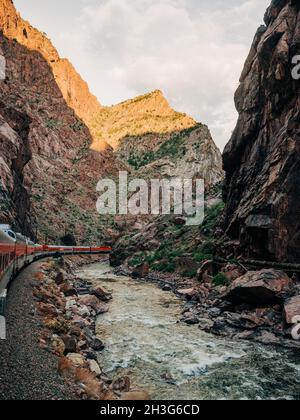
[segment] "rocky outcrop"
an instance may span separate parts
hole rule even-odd
[[[238,255],[250,256],[258,259],[296,262],[300,260],[300,147],[299,127],[300,117],[300,98],[299,94],[300,82],[292,78],[292,57],[300,53],[300,21],[299,2],[291,0],[273,0],[265,16],[265,26],[260,27],[256,35],[240,79],[240,85],[235,96],[236,107],[239,113],[239,119],[231,139],[224,152],[223,158],[226,175],[226,183],[224,194],[226,205],[223,228],[231,240],[239,241]]]
[[[13,108],[7,108],[4,102],[0,101],[0,148],[1,152],[0,163],[0,174],[1,190],[0,194],[1,204],[1,221],[5,223],[12,224],[16,230],[22,229],[25,234],[33,236],[32,226],[35,218],[31,216],[30,211],[31,207],[29,194],[23,184],[25,167],[32,157],[31,150],[28,139],[29,129],[31,121],[29,116]]]
[[[244,303],[252,305],[256,307],[265,306],[278,303],[282,301],[283,295],[286,292],[292,287],[292,283],[289,277],[285,273],[274,270],[263,270],[258,272],[248,272],[243,276],[234,281],[226,293],[224,299],[235,304],[244,304]]]

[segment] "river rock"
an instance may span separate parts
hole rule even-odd
[[[87,362],[85,358],[81,354],[77,353],[69,353],[67,356],[67,357],[72,363],[74,365],[78,367],[85,367],[87,364]]]
[[[67,299],[66,304],[66,311],[72,310],[73,307],[77,305],[77,304],[76,300],[72,299]]]
[[[90,312],[87,306],[83,305],[81,306],[79,306],[77,310],[79,316],[84,317],[82,318],[86,318],[90,316]]]
[[[64,343],[65,347],[65,354],[71,353],[75,353],[77,349],[77,341],[73,336],[67,335],[66,336],[62,336],[61,338]]]
[[[293,297],[285,302],[284,309],[284,317],[285,323],[289,325],[293,324],[293,318],[297,316],[300,316],[300,295]]]
[[[63,283],[60,287],[61,292],[67,297],[77,296],[77,292],[75,288],[71,285],[67,283]]]
[[[246,303],[258,307],[272,305],[282,301],[282,294],[290,288],[292,284],[291,280],[285,273],[271,269],[260,270],[262,271],[250,272],[234,281],[223,297],[225,301],[228,301],[237,304]]]
[[[71,325],[70,327],[69,334],[72,336],[79,338],[81,335],[81,330],[78,326],[74,325]]]
[[[104,313],[107,311],[107,307],[103,305],[98,298],[94,295],[84,295],[79,297],[78,302],[80,305],[84,305],[94,310],[98,314]]]
[[[101,374],[101,369],[98,363],[94,359],[90,359],[89,361],[88,359],[89,367],[91,371],[92,372],[96,374],[96,376],[100,376]]]
[[[201,331],[209,332],[213,326],[215,322],[209,319],[203,318],[199,318],[199,329],[203,330]]]
[[[179,295],[183,296],[188,299],[192,299],[193,297],[197,296],[198,292],[195,288],[190,288],[188,289],[178,289],[177,292]]]
[[[54,351],[54,353],[58,355],[59,356],[63,356],[65,352],[65,345],[62,339],[57,335],[53,335],[52,338],[52,347]]]
[[[100,301],[107,302],[112,299],[112,295],[101,287],[99,286],[97,287],[92,289],[91,291],[92,295],[96,296]]]
[[[91,343],[91,348],[95,351],[102,351],[105,347],[103,343],[100,339],[96,338],[95,337]]]

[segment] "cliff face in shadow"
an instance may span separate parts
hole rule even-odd
[[[226,183],[224,194],[226,209],[222,228],[232,240],[236,241],[237,251],[245,256],[282,261],[300,261],[300,131],[299,127],[300,117],[300,98],[299,94],[300,82],[292,78],[292,58],[300,53],[300,5],[298,1],[286,0],[274,0],[265,15],[265,25],[258,30],[245,65],[235,97],[236,106],[239,113],[239,119],[232,137],[224,152],[224,168],[226,172]]]
[[[71,63],[66,59],[60,57],[57,51],[45,33],[43,33],[31,26],[30,23],[23,19],[16,10],[12,0],[1,0],[0,5],[0,27],[7,38],[11,40],[15,40],[27,49],[33,51],[39,52],[50,67],[54,76],[56,82],[68,106],[73,109],[76,114],[88,127],[91,133],[93,140],[98,147],[98,151],[104,151],[108,146],[106,142],[97,137],[98,127],[94,124],[96,117],[101,111],[102,107],[95,96],[91,94],[87,84],[76,71]]]
[[[1,188],[1,222],[12,223],[27,233],[33,234],[37,224],[39,241],[47,238],[55,240],[64,235],[66,231],[72,231],[83,242],[99,241],[103,234],[103,227],[95,208],[96,198],[96,185],[101,175],[117,173],[119,167],[110,149],[100,153],[90,150],[93,140],[88,129],[66,102],[57,84],[51,68],[40,53],[26,48],[15,41],[10,40],[0,33],[0,51],[6,62],[6,79],[0,82],[0,166]]]

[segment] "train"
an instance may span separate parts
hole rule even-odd
[[[110,254],[112,247],[100,246],[95,247],[83,246],[43,245],[34,243],[31,239],[18,232],[15,232],[10,225],[0,224],[0,315],[4,308],[1,309],[1,301],[3,301],[6,295],[6,290],[10,282],[20,270],[35,261],[42,258],[51,256],[68,255],[103,254]]]

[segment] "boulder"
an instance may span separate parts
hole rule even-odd
[[[183,296],[188,299],[192,299],[194,297],[198,295],[198,291],[194,288],[189,288],[187,289],[178,289],[177,292],[179,295]]]
[[[100,339],[96,338],[94,338],[91,344],[91,348],[95,351],[102,351],[105,347],[103,343]]]
[[[65,351],[65,346],[63,340],[57,335],[53,335],[52,338],[52,347],[55,354],[59,356],[63,356]]]
[[[92,309],[98,314],[104,313],[107,312],[107,307],[101,303],[101,301],[94,295],[84,295],[79,297],[78,302],[81,305],[87,306],[87,307]]]
[[[78,307],[78,315],[82,317],[82,318],[86,318],[90,316],[90,312],[87,306],[83,305]]]
[[[243,269],[240,265],[236,264],[227,264],[226,266],[222,268],[221,272],[223,273],[230,283],[231,283],[245,274],[246,270]]]
[[[63,357],[59,359],[58,366],[58,371],[59,373],[62,377],[70,379],[74,377],[75,375],[76,368],[70,359],[66,357]]]
[[[98,362],[92,359],[91,359],[88,360],[90,371],[96,374],[96,376],[100,376],[101,374],[101,369],[98,363],[96,363]]]
[[[224,300],[236,304],[246,303],[256,307],[262,307],[279,303],[283,300],[283,296],[284,292],[288,291],[292,284],[291,280],[285,273],[271,269],[266,269],[260,271],[252,272],[248,272],[243,276],[234,281],[227,291],[223,296]]]
[[[83,386],[84,392],[89,400],[103,400],[103,384],[97,378],[95,374],[88,369],[80,368],[79,367],[76,371],[75,377],[75,381],[79,384]]]
[[[64,335],[66,336],[62,336],[61,338],[64,343],[65,347],[65,349],[64,353],[66,354],[71,353],[75,353],[77,349],[77,341],[74,337],[69,335]]]
[[[198,319],[199,323],[199,329],[205,331],[205,332],[209,332],[212,328],[215,322],[209,319],[204,318],[200,318]]]
[[[87,364],[87,362],[85,358],[81,354],[77,353],[70,353],[67,355],[67,359],[69,359],[74,366],[79,367],[85,367]]]
[[[112,298],[111,294],[102,288],[103,287],[98,286],[98,287],[92,289],[91,291],[92,295],[96,296],[100,301],[107,302],[112,299]]]
[[[284,305],[284,320],[286,324],[291,325],[294,323],[293,320],[296,316],[300,317],[300,295],[299,295],[287,300]]]
[[[149,265],[148,263],[144,263],[140,265],[139,265],[133,269],[132,276],[136,278],[143,278],[148,276],[150,269]]]
[[[75,288],[74,287],[67,283],[63,283],[60,287],[61,292],[67,297],[77,296],[77,292]]]
[[[191,315],[183,319],[184,322],[188,325],[195,325],[199,324],[199,320],[197,316],[191,314]]]

